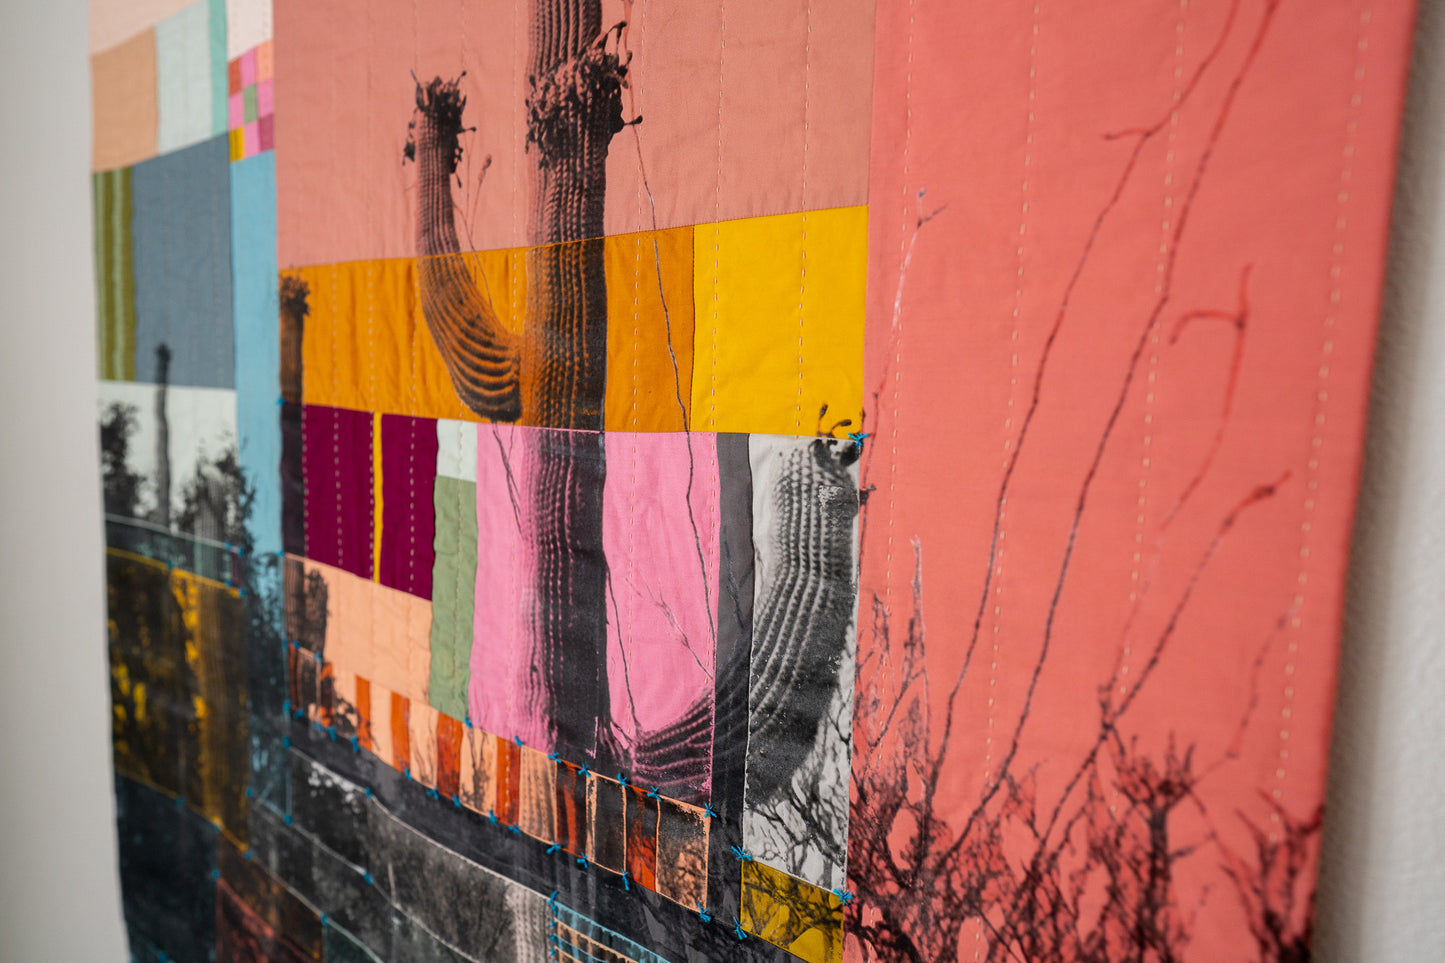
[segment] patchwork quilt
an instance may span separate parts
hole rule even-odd
[[[125,917],[135,961],[699,961],[1302,961],[1309,955],[1336,651],[1413,10],[1409,0],[1116,0],[1107,4],[858,0],[94,0],[92,14],[94,253],[115,776]]]

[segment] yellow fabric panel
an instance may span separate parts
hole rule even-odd
[[[309,404],[433,418],[481,420],[461,404],[420,310],[415,259],[388,259],[301,268],[285,272],[307,282],[310,292],[303,333],[303,401]],[[519,329],[525,312],[524,260],[518,250],[499,250],[462,255],[484,296],[489,297],[502,320]]]
[[[826,429],[848,418],[854,431],[861,422],[867,216],[865,207],[849,207],[722,222],[694,227],[695,373],[693,387],[694,429],[811,436],[818,430],[821,405],[829,406],[821,426]]]
[[[606,429],[631,432],[682,431],[692,426],[688,416],[693,370],[693,228],[686,227],[605,238],[604,252],[608,299],[608,354],[604,408]]]
[[[604,409],[607,430],[644,431],[715,430],[812,436],[820,427],[819,410],[826,402],[825,430],[847,418],[855,430],[861,420],[863,328],[867,232],[866,208],[854,206],[609,237],[604,240],[609,321]],[[303,337],[303,400],[309,404],[436,418],[481,421],[460,402],[420,312],[415,259],[390,259],[294,269],[311,290]],[[526,319],[525,249],[505,249],[463,255],[481,292],[509,328],[520,334]]]
[[[742,863],[740,923],[743,929],[789,952],[808,963],[840,963],[843,943],[843,903],[837,895],[797,879],[765,865],[750,860]]]

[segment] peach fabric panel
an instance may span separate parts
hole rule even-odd
[[[329,566],[307,560],[306,572],[319,571],[325,579],[328,591],[325,658],[340,670],[365,677],[375,688],[397,693],[418,704],[426,704],[430,665],[430,637],[431,607],[428,601]]]
[[[196,0],[92,0],[89,4],[89,47],[92,55],[107,51],[135,38],[137,34],[148,33],[157,23],[188,6]]]
[[[466,125],[478,128],[465,138],[457,177],[458,233],[464,250],[521,246],[529,240],[529,173],[534,160],[525,153],[525,47],[513,39],[526,36],[525,7],[502,0],[380,5],[363,17],[341,0],[279,5],[275,29],[278,262],[282,268],[414,255],[414,167],[401,161],[416,95],[411,76],[455,78],[465,66]],[[637,2],[623,43],[633,52],[623,115],[644,120],[614,137],[609,151],[607,235],[865,202],[873,0],[842,0],[818,11],[805,0],[734,0],[724,8],[680,0]],[[800,78],[780,90],[777,76]]]
[[[1008,757],[1019,718],[1029,712],[1010,765],[1047,813],[1099,729],[1099,685],[1118,701],[1146,677],[1118,727],[1152,759],[1193,746],[1196,773],[1219,764],[1195,789],[1224,847],[1253,854],[1246,818],[1273,832],[1272,798],[1294,819],[1308,819],[1322,799],[1344,574],[1385,245],[1394,146],[1408,49],[1409,4],[1280,4],[1271,22],[1264,2],[1183,6],[1130,1],[1106,5],[896,5],[880,9],[874,116],[865,402],[871,436],[863,460],[864,514],[859,612],[891,611],[895,660],[913,600],[917,544],[936,750],[950,690],[970,655],[937,788],[948,820],[963,820]],[[1193,907],[1212,888],[1190,946],[1195,954],[1217,959],[1253,952],[1245,923],[1214,849],[1175,866],[1178,907]],[[1196,808],[1183,806],[1175,814],[1170,837],[1195,840],[1210,830]],[[886,654],[879,621],[861,618],[859,666]],[[860,674],[856,738],[872,739],[867,684]],[[889,741],[856,764],[877,771],[891,753],[921,751]],[[1070,550],[1056,611],[1050,604]],[[1005,493],[1005,465],[1018,458]],[[1236,331],[1244,341],[1235,375]]]
[[[156,155],[158,119],[156,45],[154,31],[148,28],[119,45],[91,56],[93,120],[92,169],[96,171],[108,170],[137,163]]]

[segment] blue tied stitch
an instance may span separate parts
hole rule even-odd
[[[429,798],[434,799],[439,799],[439,795],[438,791],[434,788],[429,788],[426,793]]]
[[[561,849],[560,844],[554,842],[547,847],[546,852],[549,855],[554,854]]]
[[[522,739],[518,736],[514,736],[513,740],[518,747],[523,747],[524,743]]]
[[[237,589],[238,597],[244,598],[246,594],[246,589],[243,585]]]
[[[290,736],[284,736],[282,742],[284,748],[289,749],[291,744]]]
[[[624,886],[624,890],[630,892],[630,872],[624,869],[621,875],[621,880]]]
[[[703,904],[701,902],[697,903],[699,919],[704,923],[708,923],[711,921],[712,917],[705,909]]]
[[[279,406],[284,405],[285,401],[284,397],[278,397],[275,403]]]
[[[320,923],[324,928],[328,923],[328,915],[324,912],[320,914]]]
[[[832,889],[834,895],[838,896],[844,906],[850,905],[855,898],[855,894],[851,891],[839,888]]]
[[[654,799],[659,798],[659,787],[653,786],[647,794],[646,793],[647,798],[652,798]]]
[[[515,834],[521,836],[522,832],[519,825],[515,824],[510,824],[508,828]]]
[[[497,816],[493,810],[489,809],[486,814],[492,825],[498,825],[499,821]]]
[[[734,934],[739,941],[744,941],[747,937],[747,933],[742,928],[739,921],[735,916],[734,921]]]
[[[404,775],[409,782],[412,778],[411,771],[408,765],[404,770]]]
[[[705,805],[704,810],[705,815],[713,819],[717,819],[720,818],[717,812],[710,803]]]
[[[453,795],[451,799],[453,803],[456,808],[463,808],[461,803],[458,795]]]
[[[323,661],[323,656],[320,651],[316,651],[313,655],[316,663],[321,664]]]
[[[731,850],[736,859],[744,862],[753,860],[753,856],[743,848],[737,845],[732,845]]]
[[[578,774],[584,778],[587,778],[591,776],[590,768],[588,764],[583,764],[578,771]]]
[[[560,757],[556,751],[552,751],[547,754],[548,759],[555,763],[560,763],[561,761]]]
[[[299,708],[295,710],[294,717],[298,720],[304,720],[306,717],[306,713],[304,709]]]
[[[243,858],[247,861],[251,861],[253,858],[253,851],[250,849],[248,849],[243,852]]]
[[[288,812],[284,816],[284,821],[285,825],[290,826],[293,824],[293,818],[292,814]]]
[[[373,791],[371,787],[368,786],[364,788],[366,798],[373,798]]]
[[[620,771],[617,775],[617,779],[621,785],[625,787],[628,785],[627,778],[625,774]]]
[[[576,858],[576,862],[578,866],[584,869],[587,867],[587,860],[585,855],[581,855]]]
[[[848,437],[853,443],[855,447],[860,450],[863,448],[863,442],[871,434],[868,432],[849,432]]]
[[[354,753],[360,753],[359,739],[357,736],[353,735],[350,739],[352,747]]]
[[[252,786],[247,786],[245,794],[247,799],[254,798],[254,790]]]
[[[213,869],[211,872],[211,880],[219,880],[221,875],[219,869]]]
[[[464,724],[467,729],[471,729],[474,727],[469,715],[464,717]]]
[[[184,808],[185,802],[185,796],[178,796],[176,799],[176,805],[178,809]]]
[[[558,903],[559,891],[554,889],[551,893],[547,900],[548,906],[555,913]]]
[[[291,705],[292,707],[291,701],[288,699],[283,702],[283,713],[289,716],[292,710]]]
[[[335,741],[337,737],[337,732],[334,726],[327,726],[326,729],[327,732],[331,741]]]
[[[371,873],[369,871],[365,871],[363,875],[364,879],[367,884],[374,884],[374,880]]]

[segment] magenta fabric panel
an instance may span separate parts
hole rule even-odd
[[[381,584],[427,599],[431,599],[435,525],[433,486],[436,471],[438,446],[436,420],[392,415],[384,415],[380,418],[382,507],[378,572]]]
[[[367,412],[307,405],[302,410],[302,457],[305,494],[305,522],[307,557],[370,579],[373,573],[372,525],[374,516],[372,465],[372,415]]]

